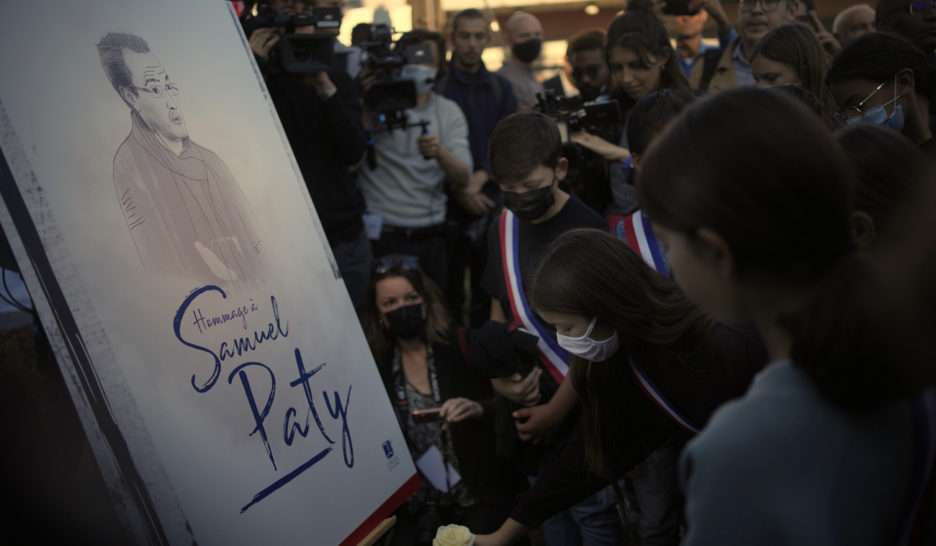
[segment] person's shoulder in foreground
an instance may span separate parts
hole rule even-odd
[[[688,443],[680,463],[680,475],[687,498],[686,511],[688,530],[684,545],[717,544],[885,544],[897,541],[912,459],[913,429],[907,402],[892,403],[866,414],[849,413],[826,401],[806,374],[789,362],[777,362],[758,374],[746,395],[719,408],[700,435]]]

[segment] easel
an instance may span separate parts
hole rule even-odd
[[[395,524],[397,519],[395,515],[392,515],[383,521],[362,540],[359,542],[358,546],[373,546],[381,540],[388,531],[390,531]]]

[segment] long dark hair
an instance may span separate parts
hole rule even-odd
[[[622,346],[634,348],[664,347],[693,349],[710,328],[709,316],[696,307],[671,280],[651,269],[626,243],[606,232],[594,229],[578,228],[565,233],[550,245],[533,276],[530,287],[533,308],[597,318],[599,322],[618,330]]]
[[[795,22],[782,25],[772,30],[759,41],[752,53],[751,60],[760,55],[768,59],[791,67],[797,75],[802,86],[818,98],[823,107],[829,112],[837,111],[835,103],[825,82],[829,61],[826,53],[811,27]]]
[[[407,279],[422,297],[426,312],[426,327],[423,339],[429,344],[443,344],[448,341],[449,327],[449,319],[441,291],[435,283],[422,272],[420,267],[399,261],[378,273],[375,268],[371,273],[360,314],[360,319],[366,339],[378,366],[388,363],[393,354],[394,338],[383,325],[380,319],[381,314],[377,307],[376,288],[378,282],[387,278],[400,277]]]
[[[667,58],[660,78],[660,89],[673,89],[690,91],[688,82],[680,67],[665,27],[653,9],[652,3],[648,0],[632,0],[628,3],[626,11],[613,19],[608,28],[606,37],[605,54],[607,61],[613,48],[623,48],[633,50],[646,65],[650,65],[650,56],[660,60]]]
[[[597,318],[599,324],[613,327],[618,333],[622,353],[636,356],[646,365],[658,364],[663,359],[678,358],[696,349],[705,339],[713,326],[710,317],[689,301],[673,282],[650,268],[627,244],[608,233],[593,229],[577,229],[564,233],[547,250],[532,278],[531,303],[535,309]],[[624,384],[627,367],[619,362],[594,364],[573,356],[570,377],[582,401],[587,465],[597,473],[607,476],[617,475],[616,454],[624,451],[623,444],[642,440],[638,438],[622,438],[619,433],[622,420],[632,421],[637,418],[629,415],[627,401],[620,399],[620,386]]]
[[[673,119],[695,99],[694,95],[686,91],[671,89],[664,89],[649,94],[638,101],[631,110],[627,117],[626,129],[628,146],[633,155],[642,155],[656,136],[664,131],[668,123]]]
[[[786,95],[768,90],[740,89],[719,94],[688,109],[646,154],[637,189],[641,204],[656,223],[695,238],[700,228],[708,228],[720,235],[730,248],[738,277],[767,279],[808,290],[810,295],[797,311],[775,319],[792,337],[791,356],[794,364],[809,374],[825,397],[840,407],[865,410],[902,393],[895,374],[888,373],[888,363],[895,358],[880,324],[880,284],[870,259],[854,250],[850,226],[854,174],[843,150],[815,115]],[[698,140],[699,130],[705,131],[706,139]],[[725,123],[742,119],[745,123]]]

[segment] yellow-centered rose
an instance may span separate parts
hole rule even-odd
[[[432,543],[433,546],[473,546],[475,541],[475,537],[466,526],[451,524],[450,525],[440,526]]]

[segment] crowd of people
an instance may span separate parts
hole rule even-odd
[[[849,7],[825,30],[812,4],[798,0],[739,0],[734,25],[719,0],[691,0],[686,14],[670,15],[665,2],[630,0],[606,29],[584,29],[569,39],[565,75],[542,83],[535,72],[545,29],[532,13],[516,12],[501,30],[509,52],[500,71],[488,71],[481,54],[493,41],[485,12],[469,8],[453,16],[445,32],[410,30],[392,44],[399,60],[392,68],[368,59],[367,35],[351,46],[335,43],[335,65],[301,74],[281,69],[273,53],[285,35],[282,28],[258,28],[248,36],[421,477],[423,487],[399,509],[392,544],[430,544],[439,524],[460,523],[476,534],[476,546],[528,543],[535,528],[549,545],[660,544],[933,544],[936,539],[936,383],[931,346],[933,292],[927,275],[934,250],[932,208],[936,203],[936,2],[893,0]],[[341,0],[270,0],[281,14],[342,5]],[[412,82],[410,103],[386,107],[398,82]],[[594,125],[587,112],[609,104],[618,115]],[[706,21],[715,22],[718,47],[702,41]],[[336,33],[302,26],[285,33]]]

